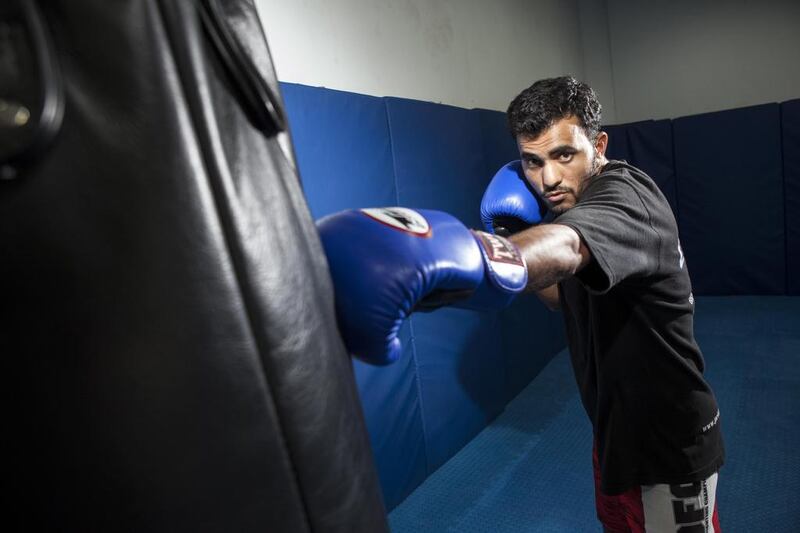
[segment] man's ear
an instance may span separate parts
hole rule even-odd
[[[595,142],[596,153],[601,156],[605,156],[606,151],[608,143],[608,135],[605,131],[600,131],[597,135]]]

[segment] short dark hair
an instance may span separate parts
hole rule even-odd
[[[577,117],[589,139],[593,142],[600,130],[601,106],[595,93],[590,86],[577,80],[571,76],[543,79],[536,82],[516,96],[510,104],[507,111],[508,128],[515,139],[520,135],[536,137],[558,120],[571,116]]]

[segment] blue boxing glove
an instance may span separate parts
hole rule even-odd
[[[369,363],[383,365],[397,360],[402,353],[398,332],[405,318],[417,310],[429,310],[448,305],[477,309],[499,309],[506,306],[527,285],[527,268],[517,248],[504,238],[478,231],[471,231],[455,218],[444,212],[394,207],[343,211],[326,217],[316,223],[326,255],[334,285],[338,324],[348,350],[353,355]]]
[[[526,179],[519,159],[505,165],[499,169],[491,181],[485,192],[481,202],[481,218],[486,231],[508,236],[540,223],[544,217],[546,212],[545,204],[541,200]]]

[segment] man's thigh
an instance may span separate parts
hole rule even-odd
[[[642,502],[643,506],[646,532],[660,532],[664,531],[686,533],[720,533],[719,521],[716,506],[716,493],[718,474],[715,473],[707,479],[692,483],[673,485],[660,484],[642,487]]]
[[[610,496],[604,494],[596,487],[598,515],[606,533],[721,533],[716,505],[717,473],[704,480],[692,483],[671,485],[665,484],[641,486],[619,495]]]
[[[594,443],[592,456],[595,490],[595,500],[597,516],[606,533],[721,533],[716,505],[717,473],[702,481],[683,484],[660,484],[635,487],[621,494],[609,495],[602,492],[601,487],[602,483],[596,443]]]

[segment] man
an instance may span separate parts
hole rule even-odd
[[[535,290],[550,308],[562,308],[573,367],[585,409],[593,425],[597,514],[606,531],[682,531],[720,531],[715,504],[716,479],[724,455],[717,404],[713,393],[703,377],[704,361],[693,335],[694,298],[673,215],[663,194],[645,173],[627,163],[604,158],[609,135],[599,130],[601,109],[592,88],[570,77],[540,80],[520,93],[508,106],[508,122],[518,146],[524,178],[541,200],[519,210],[520,217],[535,220],[540,203],[549,211],[548,222],[525,229],[509,237],[522,253],[528,268],[528,290]],[[502,183],[483,204],[503,205]]]

